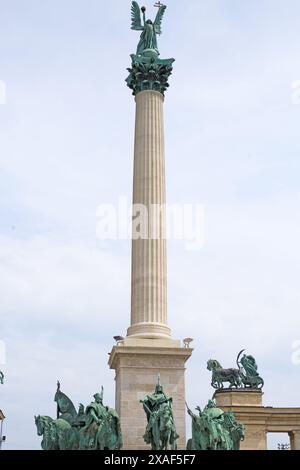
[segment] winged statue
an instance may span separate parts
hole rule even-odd
[[[141,34],[136,53],[130,55],[132,63],[130,68],[127,68],[129,75],[126,80],[128,86],[136,96],[139,92],[149,90],[157,91],[164,95],[169,86],[168,79],[172,73],[174,58],[161,59],[158,47],[157,38],[162,32],[162,21],[167,7],[159,2],[154,6],[158,7],[158,11],[155,20],[146,19],[146,7],[140,7],[136,1],[132,1],[131,12],[131,29],[137,31],[141,31]]]
[[[161,25],[164,14],[167,7],[164,5],[159,5],[157,14],[153,23],[150,19],[146,20],[146,8],[144,7],[140,8],[137,2],[133,0],[131,10],[131,29],[137,31],[142,31],[139,43],[138,43],[136,55],[145,55],[154,51],[158,57],[159,53],[157,39],[157,35],[160,35],[162,32]],[[142,19],[141,12],[143,16],[143,24]]]

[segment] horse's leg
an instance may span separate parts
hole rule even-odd
[[[169,450],[169,446],[171,439],[171,430],[169,430],[166,441],[166,446],[165,450]]]
[[[95,449],[98,450],[104,450],[105,444],[101,438],[100,437],[100,433],[97,433],[95,441]]]

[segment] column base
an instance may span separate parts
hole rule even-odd
[[[128,328],[127,332],[127,336],[133,337],[148,338],[171,338],[171,332],[170,328],[166,325],[161,323],[156,323],[145,322],[139,323],[134,324]]]
[[[174,418],[177,432],[180,436],[178,440],[178,449],[184,450],[186,446],[185,412],[185,363],[192,354],[192,349],[175,346],[179,341],[152,340],[133,338],[126,338],[124,343],[114,347],[110,354],[109,364],[110,368],[115,370],[116,392],[116,409],[120,417],[124,443],[123,450],[150,450],[149,446],[145,444],[143,437],[147,424],[146,415],[140,402],[146,395],[154,392],[158,372],[161,376],[161,383],[166,394],[170,395],[173,399]]]

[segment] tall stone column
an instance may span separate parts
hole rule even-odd
[[[164,139],[163,108],[164,96],[159,91],[147,90],[139,92],[136,96],[136,111],[134,157],[133,200],[133,214],[132,267],[131,292],[131,325],[128,330],[128,336],[134,336],[147,338],[170,337],[170,330],[167,324],[167,280],[165,212],[165,162]],[[139,225],[137,233],[136,225]]]
[[[165,93],[169,86],[168,79],[171,74],[174,59],[160,59],[157,47],[157,36],[161,31],[161,23],[166,7],[160,4],[155,22],[146,19],[144,6],[142,10],[144,27],[142,23],[138,4],[132,3],[132,29],[143,30],[136,54],[131,55],[132,63],[126,82],[135,98],[136,108],[134,153],[133,202],[132,263],[131,290],[131,320],[126,337],[115,346],[110,353],[109,366],[115,370],[116,392],[116,409],[120,417],[124,443],[124,449],[134,450],[149,449],[143,438],[147,423],[146,415],[140,402],[145,396],[154,392],[158,372],[165,393],[172,397],[175,427],[179,436],[178,449],[186,449],[185,408],[185,364],[192,353],[192,349],[182,347],[181,341],[173,339],[167,321],[167,271],[165,205],[166,200],[165,177],[164,123],[163,108]]]

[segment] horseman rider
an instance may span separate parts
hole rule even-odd
[[[94,421],[97,425],[100,425],[103,418],[107,417],[107,407],[103,405],[103,392],[102,390],[101,394],[97,393],[93,396],[96,400],[86,407],[86,425],[89,426],[93,424]]]
[[[96,400],[86,407],[86,424],[83,429],[83,433],[89,441],[84,444],[89,448],[94,448],[96,444],[96,438],[98,431],[99,427],[103,422],[109,415],[108,408],[103,405],[103,386],[101,392],[102,393],[97,393],[92,397]]]
[[[170,446],[175,449],[176,447],[176,441],[179,437],[176,431],[173,418],[172,403],[172,398],[165,394],[162,386],[160,382],[160,374],[158,374],[157,383],[154,394],[148,395],[142,400],[140,400],[147,415],[147,427],[144,436],[145,443],[151,444],[152,450],[162,450],[162,446]]]
[[[215,440],[220,439],[222,448],[226,443],[226,438],[223,427],[224,423],[224,411],[216,406],[215,400],[209,400],[208,403],[203,412],[208,418],[208,424],[210,428],[210,432],[212,436],[213,436]]]

